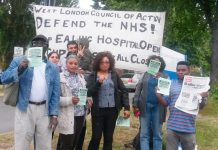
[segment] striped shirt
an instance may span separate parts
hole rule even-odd
[[[194,115],[189,114],[179,110],[180,109],[175,108],[175,104],[180,94],[182,87],[182,82],[184,81],[177,79],[179,80],[173,80],[171,86],[170,90],[170,94],[166,101],[168,104],[170,112],[170,115],[168,119],[167,125],[167,129],[169,129],[173,131],[187,133],[194,133],[196,132],[195,125],[196,116]]]

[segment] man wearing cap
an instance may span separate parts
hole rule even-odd
[[[15,150],[28,150],[31,142],[34,138],[35,146],[35,150],[51,150],[51,142],[52,130],[54,130],[57,124],[57,119],[59,107],[60,87],[59,71],[55,65],[50,62],[45,60],[45,53],[48,48],[48,41],[46,37],[42,35],[36,35],[31,42],[31,47],[43,47],[43,62],[40,66],[34,67],[29,67],[29,62],[24,56],[12,59],[13,60],[7,69],[2,75],[1,79],[2,79],[3,84],[8,84],[14,82],[19,82],[19,90],[18,99],[15,111],[15,126],[14,130],[15,144]]]

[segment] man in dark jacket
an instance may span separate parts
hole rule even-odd
[[[87,72],[91,72],[92,69],[91,68],[93,58],[92,55],[91,51],[89,49],[89,42],[88,38],[81,38],[80,40],[79,38],[78,45],[78,52],[77,54],[80,59],[79,63],[79,67],[86,72],[89,71]]]

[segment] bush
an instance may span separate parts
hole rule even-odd
[[[213,100],[218,100],[218,83],[216,84],[214,84],[211,88],[210,94]]]

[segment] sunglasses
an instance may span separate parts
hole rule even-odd
[[[40,47],[45,47],[49,45],[45,42],[43,41],[32,41],[32,46],[35,47],[39,46]]]

